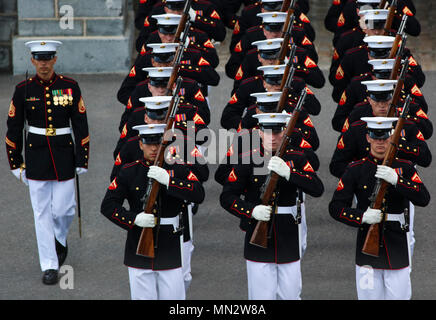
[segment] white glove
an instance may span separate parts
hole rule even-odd
[[[268,164],[268,169],[275,172],[276,173],[282,177],[289,181],[290,177],[290,170],[289,166],[285,163],[285,161],[280,158],[276,156],[273,156],[270,160]]]
[[[257,220],[266,222],[270,220],[271,213],[272,213],[272,206],[258,205],[253,209],[252,213],[252,217]]]
[[[168,187],[170,178],[168,172],[164,169],[161,168],[157,166],[150,166],[147,176],[148,178],[152,178],[159,182],[159,183]]]
[[[394,169],[387,166],[382,165],[378,165],[377,167],[377,171],[376,172],[375,177],[378,178],[382,179],[394,186],[397,184],[398,179],[398,175]]]
[[[88,170],[88,169],[81,167],[76,167],[76,171],[77,175],[79,175],[87,172]]]
[[[191,23],[192,22],[194,22],[196,18],[196,11],[191,7],[189,11],[189,15]]]
[[[381,222],[382,220],[383,214],[382,216],[381,210],[377,209],[372,209],[368,207],[368,208],[364,213],[362,217],[362,223],[371,224],[376,224]]]
[[[143,228],[153,228],[155,225],[155,218],[153,214],[143,213],[139,213],[136,217],[134,223],[136,225]]]
[[[20,178],[20,168],[12,170],[11,169],[12,174],[18,179],[22,181],[27,187],[28,185],[28,179],[27,181],[25,170],[27,169],[22,169],[21,176]]]

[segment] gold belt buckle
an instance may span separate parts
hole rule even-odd
[[[56,128],[46,128],[46,136],[56,136]]]

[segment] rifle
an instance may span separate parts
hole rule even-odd
[[[284,81],[284,85],[282,89],[282,93],[278,104],[276,112],[281,113],[285,108],[288,101],[289,92],[291,87],[292,82],[294,73],[296,69],[292,66],[291,70],[288,73],[288,75],[284,74],[284,76],[282,80],[283,83]]]
[[[166,118],[166,127],[164,136],[158,150],[154,165],[161,167],[163,166],[165,149],[171,142],[170,138],[166,136],[168,131],[172,129],[180,100],[179,94],[182,81],[181,76],[177,80],[176,90],[173,96]],[[154,242],[153,232],[153,228],[143,228],[138,244],[136,254],[151,258],[154,258],[154,250],[156,246]],[[159,182],[149,178],[144,199],[144,213],[152,213],[159,192],[160,186]],[[157,221],[156,244],[160,223],[160,211],[159,211]]]
[[[380,0],[379,9],[384,9],[386,5],[387,0],[382,0],[381,2]]]
[[[407,70],[408,70],[409,62],[407,59],[404,64],[399,78],[396,85],[391,104],[388,113],[387,117],[393,117],[395,113],[396,107],[400,98],[403,87],[405,81]]]
[[[379,257],[379,249],[382,245],[384,228],[383,223],[386,217],[386,214],[383,209],[385,195],[389,186],[389,183],[381,179],[377,179],[370,199],[371,203],[370,207],[374,209],[381,209],[383,213],[383,218],[381,223],[370,225],[361,253],[375,257]],[[401,135],[408,112],[411,99],[410,95],[407,96],[401,115],[396,125],[394,133],[391,138],[391,143],[386,153],[382,164],[385,166],[391,166],[397,152],[399,139],[400,139]]]
[[[397,9],[397,0],[393,0],[391,6],[390,5],[388,14],[384,28],[385,32],[385,33],[387,36],[390,32],[395,14],[395,12]]]
[[[174,64],[172,72],[166,88],[166,94],[167,96],[172,95],[173,86],[177,79],[179,70],[180,68],[180,63],[184,53],[185,46],[185,42],[188,36],[188,32],[190,27],[190,22],[187,22],[185,26],[185,27],[182,39],[180,41],[179,46],[177,49],[174,60]]]
[[[282,37],[283,37],[283,40],[281,49],[279,53],[278,63],[276,64],[283,64],[284,61],[287,55],[290,41],[291,33],[294,25],[295,17],[294,15],[293,15],[289,17],[288,24],[284,29]]]
[[[305,89],[303,89],[296,107],[293,112],[292,117],[288,124],[286,128],[285,133],[280,146],[278,150],[276,151],[275,156],[282,157],[286,151],[295,127],[307,93]],[[275,193],[279,178],[278,174],[271,171],[262,187],[261,200],[262,205],[269,205],[271,199],[276,196]],[[267,249],[268,239],[268,222],[262,221],[258,221],[254,231],[250,240],[250,244],[262,247]]]
[[[281,84],[281,88],[279,88],[283,91],[286,86],[286,83],[289,78],[289,77],[293,78],[295,72],[295,68],[293,64],[296,52],[297,46],[294,44],[293,43],[291,50],[291,51],[288,62],[285,68]],[[289,85],[290,87],[290,82]]]
[[[399,49],[396,53],[394,65],[391,72],[390,79],[395,80],[398,74],[402,60],[402,58],[405,48],[407,40],[407,36],[405,34],[402,41]]]
[[[294,25],[295,19],[295,14],[294,16],[296,0],[291,0],[293,1],[285,1],[283,4],[281,12],[286,12],[287,10],[287,15],[284,26],[283,25],[282,36],[284,38],[281,49],[279,55],[279,63],[277,64],[282,64],[287,54],[288,50],[289,42],[292,30]],[[286,2],[288,2],[287,7],[284,11],[283,9],[286,5]]]
[[[176,43],[180,41],[180,37],[183,30],[185,35],[186,32],[185,27],[185,26],[189,20],[189,11],[191,7],[192,0],[187,0],[184,7],[183,11],[178,27],[176,31],[175,38],[174,42]]]
[[[395,37],[395,40],[393,44],[392,48],[390,52],[389,59],[393,59],[396,57],[399,45],[402,40],[404,41],[405,36],[406,38],[405,31],[405,27],[407,22],[408,16],[403,14],[402,21]]]
[[[285,12],[291,10],[292,10],[292,14],[295,10],[295,8],[296,0],[284,0],[282,6],[280,10],[281,12]]]

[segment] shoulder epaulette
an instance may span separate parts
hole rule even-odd
[[[253,32],[261,30],[263,28],[260,26],[254,26],[249,28],[248,28],[246,32],[249,33],[249,32]]]
[[[24,80],[17,84],[16,87],[19,88],[23,86],[27,83],[28,84],[33,81],[34,81],[34,77],[30,77],[32,78],[28,78],[27,80]]]
[[[344,32],[340,35],[340,39],[350,34],[351,34],[356,31],[357,28],[355,26],[355,28],[348,30]]]
[[[368,158],[364,158],[360,160],[352,161],[348,166],[348,167],[352,167],[363,164],[367,159]]]
[[[258,80],[261,77],[257,76],[255,76],[245,79],[241,82],[241,86],[254,81]]]
[[[357,52],[361,50],[368,50],[366,46],[362,45],[360,45],[360,46],[348,49],[345,53],[346,54],[352,54]]]
[[[366,125],[366,122],[361,120],[358,120],[354,122],[350,125],[353,127],[355,127],[359,126]]]
[[[123,165],[122,169],[126,169],[137,165],[141,163],[141,161],[140,160],[136,160],[136,161],[128,163],[124,165]]]
[[[127,142],[131,142],[137,140],[139,140],[140,136],[138,135],[136,135],[132,137],[127,140]]]

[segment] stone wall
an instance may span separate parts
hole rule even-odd
[[[63,44],[58,51],[58,61],[56,69],[63,73],[111,73],[116,72],[125,73],[130,64],[131,49],[133,42],[133,21],[134,15],[132,10],[131,1],[122,0],[17,0],[18,20],[18,34],[13,40],[13,74],[22,74],[31,69],[29,50],[23,45],[26,41],[38,39],[60,40]]]
[[[11,40],[17,29],[17,5],[16,0],[0,0],[0,72],[9,71],[11,70],[12,63]]]

